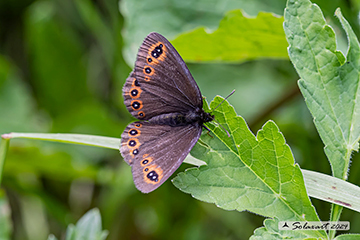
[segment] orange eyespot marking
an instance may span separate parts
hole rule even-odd
[[[163,172],[162,168],[158,166],[155,164],[143,168],[144,177],[144,181],[149,184],[156,184],[161,181],[161,180],[163,176]]]
[[[138,111],[138,110],[142,109],[143,105],[142,101],[140,100],[134,100],[131,102],[131,106],[134,111]]]
[[[155,58],[154,58],[149,55],[147,57],[147,63],[151,65],[155,65],[159,63],[159,61]]]
[[[135,149],[136,147],[136,149],[141,145],[138,139],[136,138],[130,138],[127,142],[127,147],[130,148],[130,151],[134,151],[132,150]]]
[[[131,128],[128,132],[129,137],[138,137],[141,133],[141,131],[137,129],[132,128],[132,130]]]
[[[140,87],[140,85],[137,79],[135,78],[133,78],[132,87]]]
[[[141,160],[141,166],[145,166],[149,164],[153,161],[153,158],[151,157],[146,158],[145,156],[145,158]],[[144,154],[147,155],[149,154]]]
[[[151,64],[158,64],[160,60],[161,61],[165,61],[164,60],[166,57],[167,53],[167,49],[164,43],[162,42],[158,42],[152,45],[151,45],[148,51],[148,53],[147,62]]]
[[[152,76],[155,72],[155,70],[151,67],[146,65],[145,67],[144,65],[143,72],[144,74],[150,76]]]
[[[140,118],[144,118],[145,117],[145,113],[143,111],[139,111],[138,114],[139,119]]]
[[[142,124],[140,123],[136,123],[135,126],[137,128],[141,128],[142,126]]]
[[[159,63],[158,59],[154,58],[152,58],[149,54],[147,57],[147,63],[151,65],[155,65],[159,64]]]
[[[152,79],[148,76],[145,76],[144,79],[146,81],[150,81]]]
[[[142,91],[139,87],[133,87],[135,88],[131,88],[129,92],[129,96],[132,98],[139,98]]]
[[[130,156],[133,158],[137,155],[139,154],[139,149],[137,148],[135,149],[131,149],[130,152]],[[129,163],[133,162],[131,161],[133,160],[130,161],[129,159]]]

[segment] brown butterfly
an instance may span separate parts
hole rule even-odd
[[[144,193],[148,193],[156,189],[172,175],[181,164],[201,135],[203,124],[213,120],[214,116],[204,111],[201,92],[182,58],[166,38],[152,31],[145,39],[139,49],[134,69],[127,79],[123,89],[124,102],[129,112],[135,117],[140,120],[129,124],[121,135],[121,141],[120,152],[124,159],[132,168],[133,179],[137,188]]]

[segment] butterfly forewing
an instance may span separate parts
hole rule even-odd
[[[195,81],[191,75],[186,65],[180,56],[171,44],[164,37],[157,33],[150,33],[143,42],[139,50],[134,70],[126,81],[123,90],[125,103],[132,115],[137,118],[143,120],[147,120],[152,117],[167,113],[177,112],[181,112],[185,113],[196,108],[202,108],[202,99],[200,91]]]
[[[165,91],[157,92],[156,88],[157,87],[147,83],[141,83],[141,88],[138,82],[139,76],[137,79],[134,72],[132,72],[126,82],[123,88],[124,97],[124,101],[127,108],[130,113],[135,117],[141,120],[147,120],[153,117],[161,114],[181,111],[185,111],[185,108],[180,108],[175,104],[170,102],[168,97],[167,101],[160,97],[165,97]]]
[[[151,192],[157,188],[173,174],[188,154],[199,138],[202,130],[200,126],[191,125],[175,127],[171,127],[166,125],[158,125],[145,122],[135,122],[128,125],[121,137],[121,146],[120,150],[126,162],[132,167],[133,177],[136,187],[141,191],[145,193]]]

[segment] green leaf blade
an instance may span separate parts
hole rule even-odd
[[[346,59],[347,64],[341,65],[345,62],[345,58],[336,48],[336,43],[335,34],[331,27],[327,25],[319,7],[307,0],[293,0],[288,2],[285,12],[285,18],[284,27],[287,39],[290,45],[288,49],[290,58],[294,65],[300,77],[299,84],[300,89],[305,98],[308,107],[314,118],[314,122],[325,145],[325,152],[332,166],[333,175],[339,178],[346,179],[351,152],[357,149],[360,136],[360,126],[355,121],[359,122],[359,108],[358,104],[360,95],[358,68],[355,64],[359,62],[358,46],[358,42],[350,27],[345,25],[346,20],[341,17],[340,18],[347,33],[349,35],[350,51]],[[352,45],[355,50],[350,50]]]
[[[360,139],[360,129],[359,125],[360,119],[360,84],[359,80],[360,76],[359,72],[360,68],[360,48],[358,40],[354,32],[349,24],[346,20],[342,15],[340,9],[337,9],[335,14],[339,19],[348,36],[349,47],[347,54],[347,63],[343,65],[340,70],[340,76],[344,84],[344,92],[341,96],[348,104],[351,110],[347,118],[350,122],[348,142],[349,147],[353,150],[357,151],[359,147],[358,143]]]
[[[312,197],[348,208],[358,212],[360,212],[360,187],[359,187],[344,180],[317,172],[302,169],[302,171],[308,195]]]
[[[289,58],[286,51],[286,41],[282,27],[283,18],[270,13],[261,12],[254,18],[245,17],[240,10],[234,10],[227,13],[221,21],[219,27],[214,31],[210,33],[204,28],[198,28],[188,33],[183,34],[179,36],[172,42],[178,51],[182,53],[182,57],[187,61],[191,62],[206,61],[240,62],[252,59],[268,58],[283,59]]]
[[[21,138],[34,139],[50,141],[68,143],[72,143],[86,145],[106,148],[115,149],[119,149],[120,142],[119,138],[108,137],[92,135],[82,134],[70,134],[58,133],[54,134],[48,133],[16,133],[15,132],[11,133],[2,135],[9,139],[12,138]]]
[[[75,226],[71,224],[68,227],[66,235],[66,240],[88,239],[89,240],[105,240],[108,234],[108,230],[102,230],[101,221],[101,217],[100,213],[98,209],[91,209],[80,219],[79,220]]]
[[[217,123],[207,123],[213,137],[203,134],[199,142],[190,153],[208,164],[199,168],[192,168],[180,174],[172,181],[178,188],[200,200],[213,203],[226,210],[250,211],[268,217],[276,217],[280,220],[319,221],[315,211],[308,198],[300,169],[295,163],[290,149],[275,123],[270,121],[266,123],[256,136],[253,135],[243,119],[235,113],[234,109],[226,101],[214,112],[216,120],[232,134],[230,138]],[[325,237],[325,231],[309,231],[304,235],[314,237]],[[221,102],[223,98],[217,97],[211,104],[212,109]]]
[[[283,11],[284,5],[284,1],[275,1],[270,4],[265,0],[254,0],[250,2],[247,0],[229,0],[220,2],[205,0],[199,0],[195,2],[190,0],[181,1],[165,0],[149,0],[145,2],[141,0],[125,0],[120,2],[120,10],[125,20],[123,32],[124,44],[123,52],[126,62],[131,66],[133,65],[139,46],[147,34],[153,31],[161,33],[169,39],[173,39],[177,35],[184,32],[192,31],[200,26],[209,29],[216,29],[220,21],[228,11],[235,9],[241,9],[250,15],[254,16],[263,11],[275,13],[281,15]],[[286,42],[283,49],[286,53]],[[232,32],[237,29],[231,29]],[[179,51],[182,56],[183,52]]]

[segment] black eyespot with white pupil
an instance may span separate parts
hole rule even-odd
[[[140,150],[137,149],[133,150],[132,154],[133,153],[135,155],[136,155],[140,152],[138,151]]]
[[[134,140],[130,140],[129,142],[129,146],[133,147],[136,146],[136,141]]]
[[[159,46],[155,47],[155,48],[151,53],[151,55],[155,58],[161,57],[160,56],[163,52],[162,48],[163,46],[161,43]]]
[[[155,172],[157,171],[152,171],[147,174],[147,178],[152,181],[157,182],[159,177],[159,175]]]
[[[152,61],[152,59],[150,58],[148,58],[148,62],[151,63]]]
[[[148,163],[150,161],[146,159],[142,161],[143,166],[144,165]]]
[[[151,73],[151,68],[147,67],[146,69],[145,67],[145,72],[149,74]]]
[[[133,129],[129,132],[131,136],[132,134],[133,136],[138,134],[138,131],[134,129]]]
[[[139,114],[140,117],[143,117],[144,115],[143,111],[142,113],[141,111]]]
[[[138,95],[138,90],[137,89],[133,89],[131,92],[131,95],[134,97]]]
[[[135,109],[139,109],[141,105],[140,104],[139,102],[135,101],[132,103],[132,107]]]
[[[136,86],[140,86],[140,85],[137,79],[134,81],[134,85]]]

